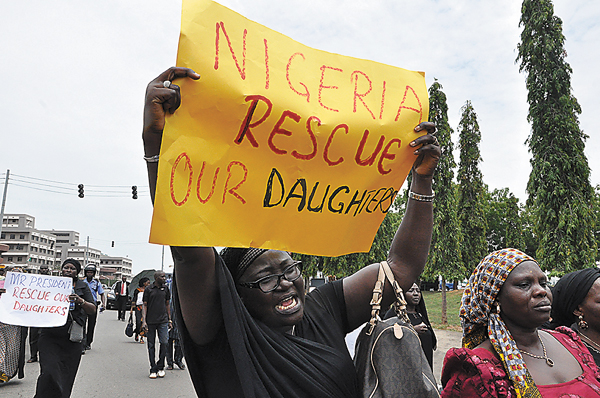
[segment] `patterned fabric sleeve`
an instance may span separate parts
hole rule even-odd
[[[475,349],[459,348],[452,348],[446,354],[443,367],[441,380],[444,388],[440,397],[447,398],[475,397],[488,398],[517,397],[514,389],[500,361],[490,352],[482,348]]]

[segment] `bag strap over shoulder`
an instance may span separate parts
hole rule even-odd
[[[370,304],[372,308],[371,314],[371,318],[369,322],[370,327],[366,335],[371,335],[376,325],[379,320],[379,314],[381,307],[381,302],[383,294],[383,290],[385,282],[385,272],[383,268],[380,263],[378,278],[375,284],[373,291],[373,295]]]
[[[394,305],[395,312],[397,316],[405,322],[410,323],[407,312],[406,307],[406,302],[403,294],[403,290],[395,279],[392,271],[387,262],[384,261],[380,263],[380,268],[383,268],[386,276],[394,290],[396,298]]]
[[[372,309],[371,314],[371,318],[369,322],[370,327],[366,334],[371,335],[377,323],[380,319],[379,315],[381,308],[381,302],[383,295],[383,291],[385,284],[385,279],[387,278],[394,290],[396,298],[394,304],[394,308],[397,316],[405,322],[410,323],[406,309],[406,302],[404,298],[403,291],[395,279],[391,269],[386,261],[382,261],[379,267],[378,278],[374,286],[372,299],[370,303]]]

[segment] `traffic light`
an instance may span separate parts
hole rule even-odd
[[[84,198],[84,186],[83,184],[79,184],[78,186],[78,190],[79,194],[78,193],[79,198]]]
[[[132,197],[133,199],[137,199],[138,198],[137,191],[137,186],[133,185],[135,186],[132,186]]]

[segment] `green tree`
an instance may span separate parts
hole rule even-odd
[[[504,248],[510,247],[525,251],[526,247],[523,231],[523,224],[521,219],[519,201],[507,188],[493,190],[487,193],[486,214],[488,251],[490,252]]]
[[[461,243],[461,255],[464,266],[470,272],[487,253],[486,232],[487,228],[484,207],[486,188],[483,183],[479,164],[482,160],[479,148],[481,136],[476,114],[470,101],[466,101],[465,105],[461,108],[462,114],[458,127],[459,133],[460,163],[457,175],[459,187],[459,199],[458,210],[463,239]]]
[[[532,206],[525,204],[521,204],[520,208],[521,220],[521,228],[525,246],[523,250],[525,253],[535,258],[539,243],[534,227],[534,212]]]
[[[532,127],[527,143],[532,156],[531,161],[532,169],[527,186],[528,202],[533,208],[535,232],[539,240],[536,257],[542,268],[558,275],[593,265],[597,254],[597,246],[594,236],[595,221],[592,206],[593,192],[589,177],[590,171],[584,152],[586,136],[579,127],[578,116],[582,110],[573,94],[570,81],[572,70],[566,59],[561,19],[554,15],[552,0],[523,0],[520,24],[523,28],[521,42],[518,46],[518,59],[520,63],[520,70],[525,72],[529,106],[528,119]]]
[[[432,241],[429,255],[423,277],[430,280],[436,280],[440,274],[442,278],[442,323],[447,324],[446,280],[453,280],[462,279],[465,275],[465,268],[462,263],[460,250],[461,232],[457,209],[456,186],[453,181],[456,164],[454,160],[453,145],[451,138],[453,131],[448,122],[448,108],[445,94],[442,90],[442,86],[436,79],[429,89],[430,105],[429,119],[437,125],[437,136],[441,146],[442,154],[438,163],[433,184],[433,189],[436,196],[433,204],[434,218]]]

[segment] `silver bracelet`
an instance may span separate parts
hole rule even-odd
[[[143,159],[147,162],[150,163],[155,163],[159,162],[159,155],[155,155],[150,157],[145,157],[145,155]]]
[[[432,195],[425,195],[416,193],[412,191],[409,191],[409,195],[408,193],[409,198],[417,201],[426,202],[433,202],[436,193],[432,192]]]

